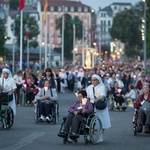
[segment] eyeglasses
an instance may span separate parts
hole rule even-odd
[[[83,96],[78,96],[78,98],[83,98]]]

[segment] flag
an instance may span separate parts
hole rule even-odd
[[[44,9],[44,23],[46,23],[46,14],[48,10],[48,4],[47,0],[45,0]]]
[[[29,32],[27,30],[26,35],[26,39],[29,39]]]
[[[19,9],[21,12],[24,8],[24,0],[20,0],[20,5]]]

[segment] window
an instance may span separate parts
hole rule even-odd
[[[84,12],[87,12],[88,10],[88,8],[86,7],[84,7]]]
[[[54,7],[52,5],[50,8],[50,11],[54,11]]]
[[[106,25],[106,21],[104,19],[104,27]]]
[[[81,7],[78,7],[78,11],[81,12],[82,8],[81,10]]]
[[[50,14],[50,18],[53,18],[53,14]]]
[[[70,10],[71,11],[73,12],[74,11],[74,7],[71,7]]]
[[[68,11],[68,7],[66,7],[63,9],[67,12]]]
[[[57,9],[59,10],[57,11],[61,11],[61,7],[59,5]]]
[[[111,26],[111,23],[109,19],[108,22],[108,26]]]

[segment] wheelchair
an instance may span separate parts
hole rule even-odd
[[[51,116],[49,117],[53,119],[52,120],[51,123],[52,121],[54,125],[55,124],[58,123],[59,119],[59,105],[57,100],[53,100],[52,102],[51,100],[50,114]],[[40,101],[38,100],[37,99],[37,103],[34,104],[35,119],[35,123],[37,124],[41,121],[38,120],[40,116],[40,112],[39,105]]]
[[[3,129],[9,129],[13,126],[14,120],[14,114],[12,108],[8,106],[8,101],[7,94],[5,98],[6,99],[1,99],[0,102],[0,125],[1,127],[0,128]],[[0,96],[1,98],[1,93]]]
[[[133,117],[133,132],[135,136],[136,136],[138,132],[137,131],[137,127],[139,126],[138,113],[138,109],[135,108],[135,109]],[[144,118],[144,122],[145,122],[146,118]],[[144,123],[143,127],[146,125]]]
[[[115,103],[113,94],[109,94],[109,96],[107,98],[107,103],[108,109],[109,111],[114,110],[115,110],[116,106],[116,101]]]
[[[99,139],[100,133],[101,135],[103,131],[102,126],[101,120],[96,116],[95,116],[94,113],[90,114],[87,118],[83,118],[79,126],[78,133],[77,133],[79,136],[82,135],[84,136],[84,140],[85,144],[91,143],[93,144],[97,144]],[[64,139],[63,137],[63,144],[75,142],[76,143],[79,141],[76,139],[71,139],[70,141],[69,137],[65,137]],[[62,122],[61,127],[58,134],[63,131],[65,120],[66,122],[66,117],[64,117]]]

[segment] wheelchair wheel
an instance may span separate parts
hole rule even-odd
[[[35,117],[35,123],[38,124],[38,115],[36,113],[34,117]]]
[[[133,132],[135,137],[137,135],[137,131],[138,121],[138,117],[137,110],[135,110],[133,118]]]
[[[38,124],[38,119],[39,117],[38,112],[39,114],[38,105],[36,104],[34,104],[34,109],[33,109],[35,113],[34,118],[36,124]]]
[[[53,122],[54,124],[58,123],[59,119],[59,107],[57,103],[55,105],[55,110],[53,118]]]
[[[88,136],[84,136],[84,142],[86,145],[90,142],[89,141],[87,137]]]
[[[10,107],[6,107],[4,111],[4,121],[3,119],[4,128],[8,129],[12,127],[14,122],[14,116],[13,111]]]
[[[91,119],[90,123],[89,134],[91,143],[93,144],[97,144],[99,139],[99,137],[102,132],[102,124],[100,119],[96,116],[95,116]]]
[[[63,144],[66,144],[67,143],[67,139],[65,138],[63,138]]]

